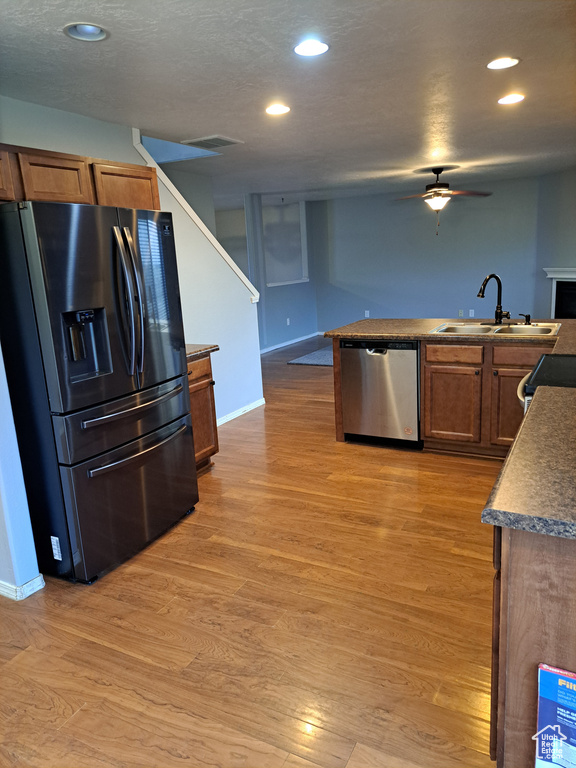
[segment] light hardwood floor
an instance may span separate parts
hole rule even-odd
[[[332,368],[286,365],[287,361],[327,342],[314,339],[263,357],[266,405],[219,428],[220,449],[211,472],[199,478],[200,500],[194,513],[136,557],[89,587],[47,578],[47,587],[19,604],[0,597],[0,766],[52,768],[112,767],[165,768],[176,766],[239,768],[487,768],[491,627],[491,528],[479,522],[480,512],[501,465],[495,461],[444,456],[334,442]]]

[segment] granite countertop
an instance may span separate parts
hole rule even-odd
[[[219,350],[218,346],[214,344],[210,345],[206,344],[185,344],[186,352],[186,359],[190,362],[196,358],[200,357],[204,357],[211,353]]]
[[[363,338],[367,339],[376,338],[386,338],[419,339],[429,334],[432,329],[443,323],[452,321],[448,319],[380,319],[372,318],[358,321],[327,332],[323,336],[331,338]],[[480,322],[475,319],[471,322]],[[452,322],[463,322],[461,320]]]
[[[474,335],[466,334],[431,334],[432,330],[440,325],[465,323],[476,324],[488,323],[494,324],[493,318],[456,318],[396,319],[383,319],[371,318],[362,320],[325,332],[324,336],[330,338],[357,339],[390,339],[423,340],[436,339],[444,343],[454,340],[461,342],[464,338],[468,343],[490,342],[507,343],[555,343],[554,352],[562,354],[576,353],[576,320],[559,320],[561,327],[557,336],[505,336],[497,334]],[[512,323],[522,325],[524,321],[512,319]],[[549,319],[534,320],[533,322],[550,322]]]
[[[546,387],[537,388],[531,405],[505,461],[482,515],[482,521],[489,524],[543,534],[576,539],[576,388]],[[444,343],[455,340],[470,343],[487,342],[537,344],[555,341],[554,347],[550,346],[550,354],[576,354],[576,320],[557,320],[562,323],[557,336],[517,337],[493,335],[477,336],[451,334],[447,337],[429,333],[432,329],[443,323],[457,323],[468,322],[463,318],[456,319],[366,319],[326,332],[324,336],[334,338],[389,338],[426,340],[435,339]],[[474,323],[490,321],[475,318],[468,321]],[[551,322],[545,319],[538,322]]]
[[[538,387],[535,395],[482,514],[482,521],[495,525],[568,538],[576,538],[576,421],[573,416],[576,412],[576,388]]]

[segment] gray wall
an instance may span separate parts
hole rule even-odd
[[[516,316],[520,312],[534,312],[538,186],[536,179],[491,183],[492,196],[485,198],[461,198],[453,200],[441,214],[439,232],[436,237],[436,216],[421,200],[397,201],[389,195],[349,198],[309,204],[310,249],[316,274],[318,327],[322,331],[363,318],[366,310],[374,317],[457,317],[459,309],[474,310],[476,317],[492,316],[496,302],[496,293],[491,284],[484,300],[475,298],[482,280],[490,272],[497,272],[503,280],[503,306]]]
[[[262,293],[260,336],[262,349],[362,319],[368,310],[370,317],[457,317],[460,309],[466,318],[473,309],[475,318],[493,316],[496,303],[496,285],[490,283],[484,301],[475,296],[485,275],[495,271],[503,280],[503,306],[516,318],[520,312],[545,319],[550,313],[551,282],[546,277],[542,267],[576,266],[576,168],[537,178],[532,177],[473,186],[494,193],[488,198],[454,198],[440,216],[440,228],[436,236],[436,215],[420,200],[396,201],[397,195],[374,195],[306,203],[310,283],[272,288],[257,284]],[[222,220],[236,221],[228,235],[245,235],[240,212],[223,212]],[[291,325],[286,327],[286,317],[290,317]]]
[[[86,117],[69,112],[53,109],[6,97],[0,95],[0,141],[26,147],[33,147],[72,154],[76,154],[137,164],[146,164],[132,145],[132,128]]]
[[[215,214],[211,181],[208,177],[179,170],[177,163],[162,164],[162,169],[184,197],[213,235],[216,232]]]
[[[262,249],[256,245],[248,255],[245,215],[244,209],[216,211],[217,237],[238,265],[254,284],[260,293],[258,312],[260,343],[261,350],[265,350],[286,344],[298,339],[316,334],[318,327],[316,304],[316,290],[314,272],[309,264],[310,279],[306,282],[266,287],[264,256]],[[253,214],[257,219],[260,208],[258,204]]]
[[[2,352],[0,348],[0,533],[0,593],[14,597],[14,587],[22,587],[38,578],[38,567],[28,511],[26,495],[19,458],[18,447],[6,380]]]
[[[537,248],[537,264],[535,286],[535,315],[544,317],[550,312],[551,292],[551,281],[544,276],[543,267],[576,267],[576,167],[560,173],[551,174],[540,178],[538,215]]]
[[[216,233],[219,241],[245,275],[254,282],[254,277],[250,270],[247,243],[245,213],[244,209],[233,209],[231,210],[223,210],[215,212]]]

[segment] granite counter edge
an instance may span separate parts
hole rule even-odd
[[[195,344],[185,344],[186,354],[186,358],[189,363],[197,358],[205,357],[213,352],[218,351],[219,349],[218,345],[213,344],[209,345]]]
[[[539,534],[571,539],[576,539],[576,523],[558,520],[540,516],[527,515],[509,512],[489,507],[485,507],[481,515],[481,521],[487,524]]]

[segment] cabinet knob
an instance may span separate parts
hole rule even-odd
[[[477,377],[480,373],[480,371],[479,370],[475,370],[475,375],[477,375]]]
[[[498,371],[496,370],[493,371],[493,376],[498,376]]]

